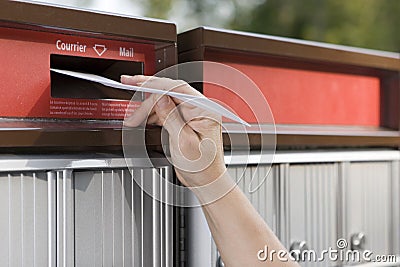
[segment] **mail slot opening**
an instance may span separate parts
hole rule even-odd
[[[123,61],[117,60],[70,56],[52,54],[50,57],[50,68],[74,71],[100,75],[115,81],[119,81],[121,75],[125,74],[130,75],[143,74],[143,62]],[[51,96],[54,98],[67,98],[90,99],[105,99],[130,100],[135,92],[110,88],[100,84],[76,78],[53,72],[51,72]],[[143,98],[140,94],[139,98]]]

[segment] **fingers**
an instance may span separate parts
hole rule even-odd
[[[124,124],[126,126],[132,127],[136,127],[140,125],[145,121],[147,117],[152,115],[155,112],[151,109],[153,109],[155,101],[153,95],[152,95],[144,101],[142,103],[139,108],[136,109],[131,116],[125,119]]]
[[[204,122],[193,123],[194,130],[200,133],[209,131],[209,126],[215,123],[211,121],[218,121],[218,116],[211,114],[207,111],[194,107],[189,103],[185,103],[179,100],[166,96],[152,95],[146,99],[138,109],[134,112],[132,116],[125,120],[125,125],[133,127],[138,126],[148,117],[147,124],[156,124],[161,126],[166,123],[166,119],[169,115],[174,124],[184,125],[184,121],[189,122],[196,118],[208,118],[209,122]],[[172,90],[175,92],[202,96],[202,94],[183,81],[166,78],[162,78],[150,76],[138,75],[133,76],[121,75],[121,82],[127,84],[143,86],[161,90]],[[166,128],[170,133],[176,129],[175,127],[169,127],[171,123],[167,122]],[[182,112],[182,117],[175,104],[180,104],[179,108]],[[167,107],[165,110],[163,102],[166,101]],[[175,121],[179,114],[179,120]],[[190,123],[187,128],[192,125]],[[160,101],[156,104],[159,99],[162,101]]]
[[[159,120],[158,116],[154,111],[148,118],[146,123],[150,125],[155,125],[162,126],[161,122]]]
[[[137,75],[133,76],[127,75],[121,75],[121,83],[126,84],[135,85],[139,85],[137,84],[142,83],[151,78],[151,76]]]
[[[151,76],[139,75],[131,76],[125,75],[121,75],[121,82],[127,84],[147,87],[167,91],[172,91],[182,93],[199,96],[203,95],[188,84],[184,81],[180,80],[174,80],[167,78],[163,78]]]
[[[189,130],[182,118],[178,109],[175,104],[169,96],[165,95],[159,98],[155,106],[155,112],[161,125],[167,130],[170,135],[175,136],[179,136],[180,132]]]

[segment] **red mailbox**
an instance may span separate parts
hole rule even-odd
[[[2,77],[0,107],[0,117],[15,118],[110,119],[122,119],[132,94],[107,88],[51,72],[50,68],[64,69],[99,74],[118,81],[121,74],[143,74],[151,75],[159,70],[175,63],[176,26],[172,23],[69,9],[18,2],[4,1],[0,9],[0,56],[2,60],[0,71]]]
[[[378,51],[263,35],[223,30],[205,27],[201,27],[183,33],[178,36],[178,44],[179,62],[198,61],[212,61],[222,63],[235,68],[242,72],[254,81],[261,91],[270,105],[277,127],[278,143],[294,145],[304,144],[329,145],[350,145],[365,144],[372,145],[397,144],[398,131],[399,127],[400,54]],[[217,99],[231,107],[242,117],[250,122],[256,122],[250,107],[235,94],[212,84],[203,83],[200,89],[206,96]],[[207,82],[213,75],[224,75],[220,73],[210,72],[204,66],[203,77]],[[335,138],[325,139],[328,135]],[[297,138],[285,138],[289,135]],[[357,137],[345,140],[348,137]]]

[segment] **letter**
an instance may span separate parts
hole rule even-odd
[[[271,250],[270,255],[270,261],[274,261],[274,253],[275,255],[277,251],[275,250]]]
[[[301,252],[301,260],[304,261],[312,262],[316,262],[317,256],[315,251],[313,250],[305,250]]]
[[[61,40],[57,40],[56,43],[56,48],[59,50],[61,50],[60,44],[62,41]]]
[[[287,252],[284,250],[279,250],[277,256],[278,254],[278,257],[279,261],[283,262],[287,262],[288,260],[289,259],[285,256],[287,256]]]
[[[338,254],[337,256],[338,250],[333,249],[329,248],[329,259],[334,262],[336,262],[338,259]]]
[[[318,258],[318,262],[323,262],[325,259],[325,254],[328,254],[328,250],[322,250],[320,257]]]
[[[289,251],[289,256],[292,261],[298,261],[296,262],[300,261],[300,250],[293,250]]]
[[[360,252],[357,250],[348,250],[346,253],[346,261],[356,262],[360,262]]]
[[[363,260],[370,262],[371,262],[372,258],[371,260],[371,256],[374,254],[369,250],[364,250],[363,253]]]
[[[257,256],[258,260],[262,261],[266,261],[268,257],[268,248],[266,244],[264,250],[262,249],[258,251]],[[261,255],[264,254],[264,256]]]
[[[121,47],[120,48],[120,56],[125,56],[125,48]]]

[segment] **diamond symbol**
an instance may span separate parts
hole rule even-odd
[[[96,45],[93,48],[98,55],[101,56],[107,51],[107,49],[105,45],[94,44]]]

